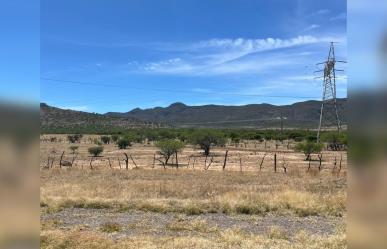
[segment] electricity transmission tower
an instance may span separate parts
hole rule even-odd
[[[335,120],[334,123],[334,127],[335,125],[339,134],[341,130],[341,122],[339,116],[337,105],[336,90],[336,72],[344,70],[339,70],[335,68],[336,62],[340,62],[347,63],[344,61],[337,61],[335,57],[335,53],[334,42],[331,42],[328,56],[327,61],[322,62],[316,65],[324,65],[324,69],[314,72],[323,72],[323,76],[317,77],[318,78],[323,78],[323,91],[321,109],[320,114],[320,118],[317,136],[317,143],[320,139],[320,134],[322,129],[324,117],[324,115],[327,122],[330,117]]]

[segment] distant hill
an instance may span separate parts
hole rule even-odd
[[[40,120],[41,132],[45,133],[54,132],[85,132],[89,131],[102,132],[105,130],[120,129],[127,129],[143,127],[148,127],[150,124],[132,117],[114,117],[106,115],[72,110],[66,110],[50,106],[44,103],[40,103]]]
[[[306,101],[289,105],[279,106],[268,104],[253,104],[241,106],[208,105],[198,106],[188,106],[182,103],[175,103],[165,108],[159,107],[144,110],[137,108],[125,113],[106,113],[105,115],[111,117],[124,117],[138,119],[148,122],[163,123],[173,127],[207,127],[230,128],[279,128],[281,121],[281,112],[283,117],[283,122],[284,128],[317,128],[320,115],[321,101]],[[347,98],[342,99],[338,99],[338,109],[341,120],[345,125],[347,118],[345,111],[347,104]],[[333,126],[334,116],[326,115],[326,126]]]
[[[100,133],[126,129],[150,127],[177,127],[181,128],[188,127],[229,128],[258,128],[262,129],[271,128],[280,128],[281,124],[281,113],[283,118],[283,128],[302,128],[315,129],[318,125],[321,105],[321,101],[306,101],[289,105],[277,106],[269,104],[253,104],[241,106],[208,105],[198,106],[188,106],[182,103],[175,103],[165,108],[159,107],[144,110],[137,108],[125,113],[119,113],[111,112],[104,114],[99,114],[70,110],[66,110],[50,106],[44,103],[40,103],[40,120],[41,130],[43,133],[58,132],[68,133],[83,132],[81,133],[93,132]],[[347,104],[347,99],[338,99],[338,106],[339,114],[343,123],[346,124],[347,117],[345,112]],[[325,116],[328,121],[324,126],[333,126],[334,116]]]

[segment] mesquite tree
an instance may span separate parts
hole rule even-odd
[[[160,149],[159,154],[163,156],[164,160],[165,160],[164,165],[168,164],[168,162],[171,157],[171,156],[175,155],[183,149],[184,145],[181,141],[177,140],[161,140],[163,141],[158,141],[156,144],[156,146]]]
[[[213,130],[199,130],[192,135],[191,139],[191,143],[199,145],[202,150],[204,150],[204,155],[207,156],[210,154],[211,147],[214,146],[224,146],[226,142],[226,141],[225,137],[221,134]]]

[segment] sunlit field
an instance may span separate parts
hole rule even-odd
[[[134,143],[126,149],[119,149],[114,143],[104,144],[102,154],[96,157],[91,156],[87,149],[94,146],[96,135],[85,135],[78,144],[69,144],[65,135],[43,135],[41,139],[41,248],[346,248],[346,207],[347,169],[346,152],[323,150],[319,155],[313,153],[310,161],[306,161],[303,153],[295,150],[296,141],[260,141],[247,140],[214,147],[207,157],[199,147],[188,144],[178,153],[178,159],[172,157],[167,165],[163,164],[156,145],[152,142]],[[72,162],[72,166],[59,165],[61,160]],[[78,146],[75,153],[69,146]],[[128,157],[127,170],[125,152]],[[50,137],[56,137],[54,142]]]

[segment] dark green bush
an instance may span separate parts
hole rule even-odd
[[[90,147],[88,150],[89,153],[95,157],[99,156],[103,151],[103,147],[101,146],[97,146],[95,147]]]

